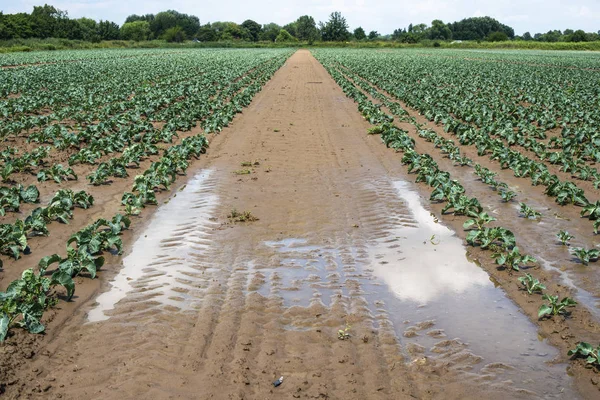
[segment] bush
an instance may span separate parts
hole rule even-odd
[[[287,30],[283,29],[281,29],[278,35],[275,40],[275,42],[293,42],[298,40],[290,34]]]
[[[508,40],[508,36],[503,32],[491,32],[486,39],[487,41],[492,42],[497,42],[506,41]]]
[[[166,41],[167,42],[171,43],[173,42],[182,43],[186,38],[185,32],[183,30],[180,26],[176,26],[166,30],[164,34],[162,35],[162,39]]]

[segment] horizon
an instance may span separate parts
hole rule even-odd
[[[302,15],[310,15],[318,22],[325,22],[333,11],[340,11],[347,21],[351,31],[360,26],[367,32],[375,30],[382,35],[389,35],[396,29],[405,28],[410,24],[426,23],[429,27],[433,19],[441,19],[445,24],[472,17],[489,16],[515,29],[515,35],[542,33],[552,30],[581,29],[587,32],[598,32],[600,28],[600,5],[591,0],[575,0],[567,6],[560,5],[559,0],[529,0],[520,2],[509,0],[503,4],[488,4],[470,7],[474,2],[466,0],[444,1],[425,0],[417,4],[410,4],[407,10],[403,10],[404,5],[388,0],[373,0],[367,5],[365,0],[346,1],[342,0],[312,0],[308,5],[296,0],[286,2],[274,11],[267,0],[258,0],[251,4],[238,2],[233,0],[226,0],[211,5],[209,15],[203,6],[188,0],[176,0],[166,4],[157,1],[139,2],[129,2],[126,6],[113,0],[84,0],[76,1],[66,0],[42,2],[26,0],[16,3],[5,0],[0,0],[0,12],[11,14],[23,12],[31,13],[33,6],[42,6],[48,4],[68,13],[70,18],[78,18],[85,17],[97,20],[108,20],[122,25],[129,14],[155,14],[162,11],[172,10],[197,16],[202,24],[220,21],[231,21],[239,24],[248,19],[253,20],[262,25],[274,22],[281,26],[294,21]]]

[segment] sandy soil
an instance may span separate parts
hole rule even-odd
[[[14,372],[5,389],[5,398],[122,399],[270,399],[295,398],[372,399],[561,398],[594,397],[590,390],[578,394],[566,384],[560,388],[551,380],[538,383],[557,390],[546,396],[502,377],[512,367],[474,354],[468,344],[444,335],[434,321],[403,321],[402,309],[393,309],[389,291],[370,266],[373,244],[382,240],[390,249],[404,246],[392,233],[395,224],[411,227],[415,223],[406,204],[399,200],[393,182],[410,179],[396,154],[384,146],[377,137],[365,135],[369,126],[320,64],[306,51],[296,52],[233,123],[212,141],[208,154],[189,169],[187,185],[173,191],[163,209],[141,223],[127,237],[129,252],[121,265],[115,257],[96,282],[83,281],[79,300],[57,311],[46,335],[37,337],[25,348],[28,358]],[[437,339],[426,357],[423,347],[400,338],[423,335]],[[228,216],[233,209],[250,212],[258,221],[234,223]],[[132,285],[125,293],[112,290],[107,278],[115,276]],[[507,292],[522,307],[528,301],[512,286]],[[108,305],[106,311],[98,310],[96,295],[103,292]],[[338,330],[348,327],[349,340],[338,340]],[[283,375],[283,384],[275,388],[271,382]]]

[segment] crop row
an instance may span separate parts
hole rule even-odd
[[[289,50],[267,51],[269,57],[249,62],[251,55],[246,53],[245,71],[238,70],[236,77],[221,74],[219,80],[211,82],[208,86],[217,90],[205,90],[196,98],[195,93],[190,102],[179,102],[177,112],[163,115],[166,123],[157,129],[144,118],[122,118],[109,126],[100,137],[92,135],[87,146],[79,148],[69,159],[72,164],[85,163],[96,164],[98,153],[110,154],[121,151],[121,155],[100,163],[95,172],[88,176],[91,185],[105,184],[108,176],[128,176],[127,168],[137,168],[143,158],[162,153],[162,157],[134,177],[131,191],[122,195],[122,206],[126,214],[138,216],[148,204],[158,204],[156,193],[168,189],[178,176],[185,174],[191,159],[197,158],[207,150],[208,142],[202,131],[177,140],[181,132],[190,131],[199,123],[205,132],[218,132],[230,123],[234,116],[250,103],[251,99],[290,55]],[[103,252],[122,253],[121,231],[130,227],[129,217],[117,213],[111,220],[100,219],[71,235],[66,244],[66,255],[55,254],[41,258],[37,267],[24,271],[21,277],[10,283],[5,292],[0,292],[0,341],[6,338],[11,327],[19,326],[33,333],[39,333],[45,329],[41,321],[45,310],[55,305],[60,298],[61,286],[66,293],[65,300],[70,300],[75,290],[74,278],[78,276],[95,277],[98,269],[104,264]],[[129,128],[132,119],[144,128]],[[63,129],[57,129],[58,135],[71,136]],[[58,149],[53,140],[43,140]],[[116,139],[122,139],[119,145],[110,144]],[[100,139],[107,139],[103,145],[97,144]],[[14,154],[9,149],[6,161]],[[168,145],[164,148],[157,146],[159,142]],[[229,63],[236,63],[237,54]]]
[[[404,130],[395,125],[393,117],[381,110],[384,106],[402,121],[413,124],[420,137],[434,143],[444,155],[459,165],[473,165],[482,181],[500,192],[504,201],[509,201],[514,197],[502,183],[496,181],[494,173],[460,154],[460,149],[452,142],[441,137],[434,131],[425,129],[398,104],[352,73],[348,69],[340,67],[337,59],[327,57],[327,51],[318,51],[316,56],[347,95],[358,104],[358,108],[368,121],[376,126],[368,132],[372,134],[380,134],[385,145],[403,153],[402,163],[408,166],[408,172],[416,174],[416,182],[424,182],[432,188],[430,200],[437,203],[446,203],[442,210],[442,214],[452,210],[453,215],[465,215],[468,219],[464,223],[464,228],[469,230],[466,240],[468,244],[493,251],[491,256],[498,265],[512,271],[536,262],[535,258],[521,253],[517,246],[514,234],[509,230],[502,227],[487,227],[489,223],[496,220],[485,212],[477,199],[468,197],[465,193],[465,189],[457,180],[453,180],[448,172],[442,170],[430,155],[416,153],[414,139]],[[544,292],[545,286],[531,274],[527,273],[518,279],[529,294],[543,293],[542,298],[545,302],[539,306],[538,317],[568,314],[568,308],[577,304],[574,300],[568,297],[561,298]],[[583,215],[590,212],[590,219],[599,220],[598,205],[590,203],[582,194],[580,200],[574,195],[566,200],[562,200],[566,195],[547,189],[546,193],[550,195],[555,194],[560,205],[568,202],[584,206]],[[589,363],[598,363],[598,350],[586,343],[582,342],[568,354],[587,355]],[[574,249],[572,250],[586,265],[590,258],[598,258],[597,249]],[[537,212],[521,202],[521,212],[527,217],[536,216]],[[561,231],[557,235],[565,245],[572,236],[566,232]],[[382,102],[377,105],[365,93]],[[549,186],[555,186],[561,183],[557,178]],[[365,91],[357,88],[355,83]]]

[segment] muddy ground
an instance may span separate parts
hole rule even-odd
[[[596,374],[576,363],[570,368],[564,351],[582,332],[598,335],[596,320],[582,307],[568,324],[562,320],[542,325],[530,317],[538,303],[531,303],[505,271],[497,271],[484,254],[469,252],[483,263],[481,267],[466,260],[461,221],[445,216],[438,221],[440,207],[429,205],[427,188],[415,185],[400,162],[400,156],[384,146],[378,137],[365,135],[370,126],[308,50],[296,52],[233,123],[219,135],[212,137],[209,152],[188,170],[188,181],[162,196],[163,204],[152,217],[147,211],[125,238],[128,250],[123,258],[112,257],[97,280],[81,282],[74,302],[60,304],[44,336],[20,335],[19,360],[2,366],[11,370],[4,387],[6,398],[121,399],[256,399],[323,398],[335,399],[598,398]],[[115,212],[123,188],[110,185],[103,211]],[[540,269],[538,273],[552,290],[561,290],[559,274]],[[228,218],[233,210],[250,212],[257,221],[235,222]],[[486,197],[484,184],[466,183],[470,195]],[[513,221],[518,240],[541,228],[523,228]],[[543,202],[542,196],[532,191],[532,202]],[[3,346],[4,354],[17,351],[15,346]],[[51,239],[64,244],[66,232]],[[285,380],[276,388],[271,383],[282,375]],[[569,331],[567,339],[552,339],[564,334],[565,325]],[[53,247],[48,240],[38,254]],[[83,226],[90,220],[74,218]]]

